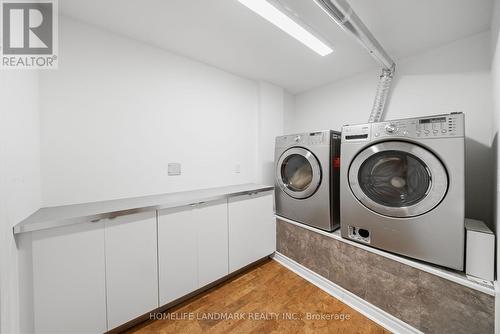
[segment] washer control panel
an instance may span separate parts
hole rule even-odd
[[[464,113],[453,113],[451,114],[441,115],[418,118],[396,120],[384,122],[350,126],[344,126],[342,133],[342,141],[353,141],[374,140],[379,138],[396,137],[420,139],[431,138],[439,138],[460,137],[464,136]]]

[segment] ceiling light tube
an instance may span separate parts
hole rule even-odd
[[[242,4],[282,30],[314,51],[320,55],[325,56],[333,52],[333,50],[321,40],[277,8],[265,0],[237,0]]]

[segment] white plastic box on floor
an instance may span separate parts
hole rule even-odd
[[[465,219],[466,237],[466,275],[488,281],[494,281],[494,265],[495,243],[495,236],[492,231],[488,228],[484,222],[472,219]]]

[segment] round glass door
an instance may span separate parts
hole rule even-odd
[[[428,192],[431,181],[429,171],[421,160],[409,153],[398,151],[383,151],[370,156],[361,166],[358,173],[358,180],[361,188],[366,195],[379,204],[392,207],[404,207],[413,205],[424,199]]]
[[[354,159],[349,171],[349,182],[352,190],[357,199],[368,208],[378,213],[394,217],[409,217],[419,215],[431,210],[440,203],[446,193],[448,184],[447,175],[444,167],[439,160],[430,152],[417,145],[405,142],[384,142],[369,147],[363,151]]]
[[[278,183],[283,191],[294,198],[303,199],[312,195],[318,189],[321,179],[321,171],[319,163],[314,155],[309,151],[303,148],[299,148],[295,147],[288,150],[281,156],[277,164],[276,177]]]

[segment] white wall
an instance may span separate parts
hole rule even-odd
[[[171,53],[62,17],[60,21],[60,55],[59,70],[41,74],[41,122],[42,198],[45,206],[112,199],[250,182],[256,181],[260,174],[257,165],[259,110],[259,84]],[[167,176],[168,162],[182,162],[182,176]],[[240,173],[236,172],[236,165],[240,165]]]
[[[496,246],[497,256],[496,260],[497,268],[497,281],[500,274],[500,238],[498,237],[500,217],[500,212],[499,208],[500,202],[500,147],[498,144],[498,132],[500,128],[500,36],[499,32],[500,28],[500,0],[495,0],[495,8],[493,16],[492,29],[492,86],[494,109],[494,115],[492,139],[495,157],[494,166],[496,172],[495,197],[495,225],[497,233],[497,248]],[[500,303],[497,299],[497,319],[496,326],[497,333],[500,333],[500,314],[498,314],[500,310]]]
[[[39,139],[38,88],[38,74],[33,71],[23,70],[3,71],[0,75],[0,216],[0,333],[18,333],[20,326],[18,256],[12,230],[12,226],[37,210],[40,206],[40,162]]]
[[[259,82],[259,114],[258,137],[258,158],[257,162],[258,178],[260,183],[272,185],[274,182],[274,145],[275,137],[283,134],[285,107],[285,100],[289,95],[280,87],[264,82]]]
[[[495,206],[494,224],[497,232],[496,241],[496,272],[497,282],[495,282],[496,291],[495,306],[495,333],[500,334],[500,285],[498,281],[500,274],[500,238],[498,237],[500,217],[500,212],[499,208],[500,202],[500,148],[498,144],[498,131],[500,128],[500,37],[499,33],[500,27],[500,0],[495,0],[494,7],[491,33],[492,67],[492,86],[494,110],[493,115],[493,124],[492,143],[494,156],[493,169],[496,173],[493,179],[495,181],[494,188],[494,200]]]
[[[491,164],[492,109],[490,63],[490,33],[485,32],[415,56],[397,61],[397,73],[393,86],[392,96],[385,119],[393,119],[461,111],[466,113],[467,158],[466,175],[467,196],[466,201],[466,213],[468,217],[480,219],[492,223],[491,179],[493,175]],[[294,116],[285,125],[285,132],[300,132],[328,128],[340,130],[342,125],[366,122],[371,109],[380,70],[376,69],[296,96]]]
[[[287,93],[284,97],[284,101],[283,122],[283,129],[285,134],[289,134],[293,123],[295,118],[295,99],[296,99],[295,95],[294,95]]]

